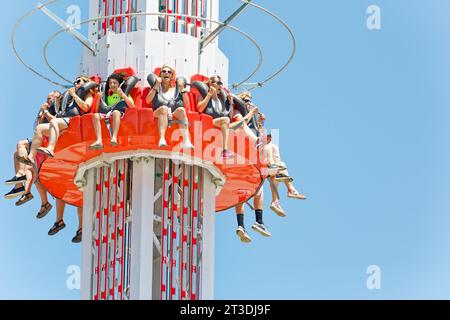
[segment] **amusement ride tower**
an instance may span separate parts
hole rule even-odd
[[[131,93],[137,108],[127,109],[119,133],[119,147],[111,147],[106,141],[104,150],[90,150],[89,145],[95,140],[91,114],[72,118],[69,127],[59,138],[54,157],[46,159],[40,166],[39,179],[52,195],[83,209],[82,270],[82,299],[104,300],[125,299],[213,299],[214,283],[215,233],[215,213],[225,210],[250,199],[262,185],[266,166],[259,160],[257,147],[245,138],[242,132],[232,132],[230,150],[236,155],[232,161],[221,161],[219,154],[221,143],[212,132],[219,132],[212,124],[212,118],[196,111],[197,98],[194,92],[190,93],[191,108],[188,112],[189,130],[196,149],[186,151],[179,148],[180,136],[176,134],[177,124],[167,130],[168,147],[158,148],[157,124],[152,109],[144,104],[148,86],[142,79]],[[218,47],[218,34],[239,14],[252,2],[244,0],[241,7],[224,23],[219,22],[219,0],[89,0],[89,19],[83,22],[88,24],[88,37],[82,35],[51,12],[46,6],[58,1],[54,0],[37,6],[36,11],[40,10],[60,25],[61,29],[47,43],[44,52],[45,62],[58,77],[65,80],[49,63],[45,54],[48,45],[58,34],[67,31],[84,45],[80,67],[81,73],[106,79],[112,72],[145,79],[158,68],[166,64],[174,67],[179,75],[186,76],[192,82],[214,74],[220,74],[226,87],[228,82],[228,60]],[[110,137],[108,128],[103,124],[104,138]],[[262,86],[269,78],[255,86]],[[21,62],[34,71],[18,56]]]

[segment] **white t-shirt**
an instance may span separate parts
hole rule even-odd
[[[170,88],[167,92],[163,93],[165,92],[162,93],[164,98],[167,100],[174,100],[175,96],[175,90],[174,88]]]
[[[221,99],[215,98],[217,99],[212,99],[212,104],[213,108],[217,113],[221,113],[223,108],[222,104],[220,100]]]

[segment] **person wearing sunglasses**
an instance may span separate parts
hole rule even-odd
[[[258,117],[263,117],[265,116],[259,113],[259,108],[252,104],[252,97],[250,92],[246,91],[237,96],[236,104],[241,105],[243,104],[243,108],[245,111],[238,108],[233,108],[232,122],[229,127],[236,130],[238,129],[242,129],[247,137],[253,142],[257,142],[258,138],[261,134],[257,125]]]
[[[59,137],[60,131],[68,128],[71,117],[83,114],[89,112],[89,111],[94,100],[94,91],[92,90],[85,92],[86,96],[85,99],[81,99],[76,92],[82,88],[90,79],[84,76],[80,76],[74,83],[74,87],[70,89],[65,93],[65,97],[71,96],[74,100],[69,106],[62,110],[54,116],[49,115],[49,112],[44,111],[43,113],[46,118],[51,119],[48,123],[42,123],[36,126],[33,138],[31,142],[31,147],[28,155],[22,155],[18,157],[19,161],[34,168],[36,155],[38,152],[50,157],[54,157],[54,148]],[[44,137],[48,137],[49,144],[47,148],[41,148]]]
[[[147,79],[151,88],[146,98],[146,103],[152,106],[155,111],[154,116],[158,119],[159,147],[166,147],[167,144],[165,136],[167,128],[174,118],[180,124],[180,128],[183,139],[182,149],[193,149],[188,128],[188,120],[186,110],[190,107],[188,93],[186,89],[186,79],[182,77],[176,78],[175,70],[168,65],[164,65],[160,70],[159,75],[150,74]]]
[[[68,94],[72,97],[73,101],[64,111],[59,117],[59,115],[52,119],[49,124],[49,130],[48,134],[49,140],[47,147],[41,147],[41,144],[34,146],[33,142],[32,152],[34,152],[33,147],[38,152],[52,158],[54,157],[54,150],[60,135],[60,133],[68,128],[72,117],[79,116],[89,113],[94,102],[95,101],[98,89],[98,85],[85,76],[79,76],[74,82],[74,86],[68,90]],[[83,86],[89,83],[93,84],[92,88],[89,89],[84,93]],[[30,153],[29,161],[34,161],[34,153],[32,158]],[[79,96],[80,92],[83,92],[84,97]]]
[[[14,165],[16,172],[15,176],[4,183],[7,185],[14,185],[14,188],[9,193],[5,194],[5,198],[11,199],[17,196],[21,195],[20,199],[16,202],[16,206],[20,206],[33,199],[33,196],[31,192],[33,174],[31,167],[19,161],[20,158],[24,158],[29,152],[31,148],[31,142],[30,138],[25,140],[22,140],[17,143],[17,149],[14,155]],[[38,115],[36,119],[35,126],[47,123],[56,115],[60,107],[61,93],[58,91],[53,91],[48,94],[46,102],[40,106]],[[37,214],[37,218],[42,218],[51,210],[52,206],[48,200],[47,191],[38,180],[34,182],[41,199],[41,208]]]
[[[108,119],[112,118],[112,132],[110,140],[110,145],[114,147],[118,145],[118,136],[121,120],[124,117],[126,108],[134,108],[134,100],[129,94],[127,95],[122,88],[125,82],[125,80],[123,76],[119,74],[111,74],[108,78],[106,82],[107,85],[105,89],[106,97],[105,101],[101,101],[103,94],[99,92],[97,103],[98,108],[94,107],[95,111],[93,122],[94,128],[96,135],[96,141],[90,145],[90,149],[96,150],[103,149],[101,123],[102,119]],[[102,106],[100,102],[106,103],[107,104]]]
[[[213,125],[221,130],[222,134],[222,156],[225,158],[232,158],[234,157],[233,153],[228,150],[228,146],[230,121],[230,111],[233,104],[233,98],[231,94],[227,94],[223,88],[223,83],[220,76],[216,75],[210,77],[207,83],[208,90],[203,95],[200,90],[200,96],[198,104],[198,112],[210,115],[213,119]]]

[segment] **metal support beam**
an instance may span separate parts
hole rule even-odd
[[[95,55],[97,54],[97,48],[95,44],[79,32],[73,28],[73,26],[67,23],[62,19],[55,14],[50,10],[43,4],[42,3],[38,3],[37,8],[45,14],[62,28],[69,34],[77,40],[84,46],[88,49]]]
[[[247,0],[247,3],[245,3],[233,13],[230,17],[225,20],[223,24],[218,27],[212,32],[204,39],[200,41],[199,49],[199,53],[201,54],[204,48],[214,40],[227,26],[245,10],[250,4],[251,0]]]

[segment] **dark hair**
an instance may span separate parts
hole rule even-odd
[[[108,84],[111,79],[117,80],[120,85],[124,80],[123,76],[122,76],[119,74],[112,74],[108,77],[107,82]]]

